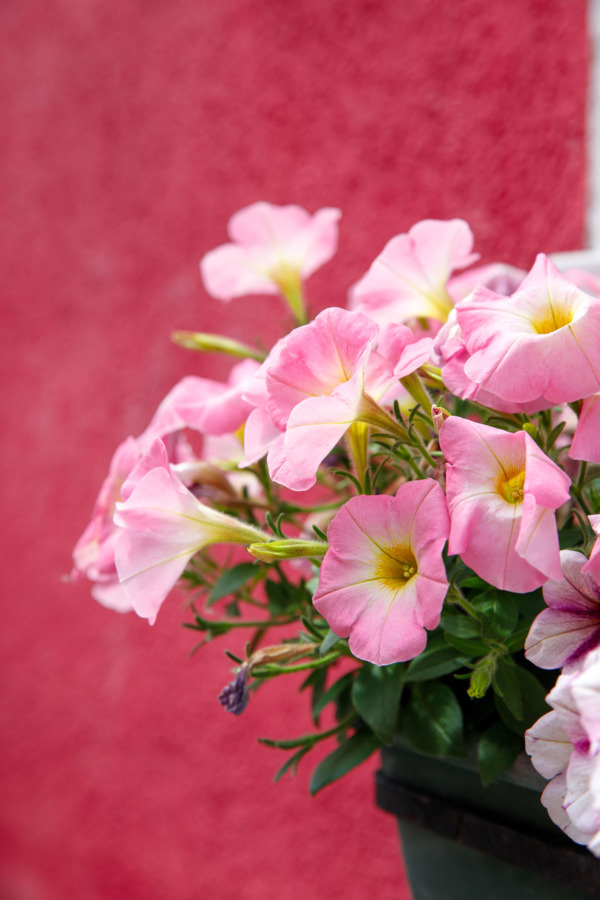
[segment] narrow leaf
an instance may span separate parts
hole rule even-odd
[[[252,563],[242,563],[226,571],[220,576],[213,586],[208,598],[208,604],[213,604],[218,600],[230,594],[234,593],[250,580],[253,576],[260,575],[261,571],[258,566]]]
[[[355,734],[349,739],[336,748],[333,752],[323,759],[313,772],[310,785],[311,794],[314,795],[323,788],[341,777],[366,760],[381,744],[377,737],[368,731],[362,731]]]

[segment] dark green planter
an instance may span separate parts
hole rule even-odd
[[[418,753],[399,739],[394,746],[382,749],[382,769],[377,774],[377,804],[398,817],[404,859],[415,900],[578,900],[600,897],[600,861],[565,837],[551,821],[540,802],[540,795],[546,783],[535,771],[525,754],[504,775],[486,788],[482,786],[476,764],[472,759],[442,759]]]

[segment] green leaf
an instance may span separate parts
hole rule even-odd
[[[316,719],[328,704],[338,699],[345,689],[350,687],[355,674],[351,672],[345,675],[332,684],[329,689],[321,694],[313,704],[313,715]],[[326,676],[326,671],[324,668],[323,672]]]
[[[327,668],[320,668],[314,670],[305,680],[300,687],[300,691],[310,687],[312,693],[311,700],[312,716],[316,726],[318,723],[318,714],[314,712],[316,707],[320,701],[325,691],[325,687],[327,679]]]
[[[400,723],[402,733],[415,748],[423,752],[443,756],[464,756],[466,752],[463,734],[463,718],[460,706],[453,692],[449,687],[438,682],[430,682],[422,684],[417,684],[413,687],[410,703],[401,716]]]
[[[398,664],[382,667],[366,664],[359,670],[352,687],[352,699],[355,709],[361,717],[371,728],[383,743],[391,744],[397,727],[400,700],[403,686],[404,667]]]
[[[319,650],[319,654],[324,657],[341,638],[330,628],[327,634],[321,644]]]
[[[208,597],[207,603],[210,605],[222,598],[237,591],[254,576],[260,575],[261,571],[259,567],[253,563],[241,563],[226,571],[220,576],[213,586]]]
[[[475,657],[483,656],[488,653],[490,648],[483,640],[467,639],[459,638],[450,634],[446,636],[447,642],[464,656]]]
[[[272,615],[278,615],[287,611],[294,602],[294,596],[288,585],[278,581],[267,580],[265,586],[269,610]]]
[[[482,579],[478,576],[472,575],[465,578],[459,578],[458,581],[461,587],[468,588],[485,588],[489,585]]]
[[[523,748],[523,736],[518,736],[510,731],[502,722],[496,722],[481,737],[478,744],[478,760],[482,781],[485,787],[489,784],[507,768],[512,764]]]
[[[500,658],[497,662],[495,670],[492,676],[492,685],[496,694],[501,698],[510,714],[517,720],[522,720],[523,716],[523,700],[521,687],[521,683],[519,679],[517,666],[506,658]]]
[[[503,698],[496,694],[495,699],[496,707],[503,722],[509,729],[522,736],[525,730],[532,726],[534,722],[548,712],[549,708],[545,701],[546,689],[532,673],[519,666],[514,666],[519,682],[523,707],[521,719],[517,719],[510,711]]]
[[[290,769],[295,777],[297,771],[298,765],[301,760],[311,748],[309,747],[303,747],[291,756],[280,768],[275,775],[273,780],[275,783],[281,779]]]
[[[330,754],[322,760],[313,772],[310,785],[311,794],[314,795],[323,788],[344,775],[363,762],[381,746],[379,739],[369,731],[362,731],[355,734],[339,746]]]
[[[481,625],[477,620],[465,615],[445,615],[441,621],[441,626],[445,633],[460,638],[481,638]]]
[[[491,603],[485,612],[485,616],[487,629],[491,630],[491,633],[497,635],[501,638],[511,635],[516,627],[519,617],[519,607],[513,594],[502,591],[496,591],[491,596]]]
[[[430,638],[426,649],[409,663],[404,678],[405,682],[417,682],[430,680],[455,671],[464,665],[465,659],[455,648],[448,645],[442,634],[437,634]]]

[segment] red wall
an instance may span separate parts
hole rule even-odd
[[[339,256],[308,283],[315,308],[343,304],[347,287],[360,276],[387,239],[422,218],[463,216],[472,224],[482,256],[528,265],[536,252],[572,249],[582,246],[588,51],[584,0],[294,0],[119,0],[6,0],[0,5],[3,148],[2,204],[3,348],[0,358],[4,529],[0,647],[5,687],[1,708],[0,896],[5,900],[255,898],[271,891],[283,900],[407,897],[392,820],[371,805],[374,762],[312,800],[307,795],[308,765],[298,778],[272,785],[271,777],[283,758],[255,744],[255,736],[293,736],[309,727],[304,705],[283,682],[259,693],[241,720],[223,713],[214,698],[229,677],[229,664],[216,644],[189,659],[193,636],[182,628],[181,598],[172,597],[151,630],[143,620],[108,612],[90,600],[86,589],[61,582],[115,445],[127,435],[141,433],[164,392],[185,373],[225,374],[223,359],[193,357],[168,342],[173,328],[221,330],[245,339],[259,333],[270,343],[282,332],[285,313],[266,299],[221,306],[204,295],[196,266],[202,254],[224,240],[226,220],[236,208],[258,199],[307,206],[339,205],[344,211]]]

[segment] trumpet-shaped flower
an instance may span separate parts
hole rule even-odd
[[[600,515],[589,515],[589,521],[591,526],[597,537],[589,559],[582,568],[583,573],[588,573],[596,582],[600,584]]]
[[[554,510],[568,499],[570,478],[549,459],[526,432],[510,433],[451,415],[442,425],[439,433],[440,445],[447,462],[446,493],[451,520],[449,554],[460,554],[465,563],[488,582],[500,588],[520,593],[528,592],[540,586],[550,577],[560,581],[561,575],[558,539]]]
[[[163,438],[167,435],[188,428],[209,435],[220,435],[236,431],[245,421],[253,407],[242,396],[260,368],[259,363],[249,358],[233,366],[226,383],[210,379],[194,376],[185,377],[171,390],[161,403],[150,424],[139,440],[143,447],[148,447],[155,438]]]
[[[398,235],[390,240],[365,274],[350,291],[350,306],[365,313],[378,322],[403,322],[419,317],[444,321],[454,304],[448,293],[448,281],[453,271],[468,266],[479,257],[472,253],[473,235],[467,223],[460,219],[448,220],[424,220],[416,224],[405,234]]]
[[[572,443],[568,454],[571,458],[600,464],[600,392],[595,394],[583,400],[581,409]]]
[[[552,709],[526,732],[526,751],[531,756],[533,764],[543,777],[551,780],[542,795],[542,802],[554,822],[575,842],[586,845],[596,856],[600,856],[600,651],[596,650],[585,657],[580,668],[574,667],[560,676],[555,686],[546,699]]]
[[[544,599],[548,607],[537,616],[533,623],[525,644],[525,654],[530,661],[541,668],[549,669],[572,665],[600,644],[600,587],[590,575],[581,571],[588,561],[584,554],[571,550],[562,550],[561,555],[562,578],[558,581],[550,580],[543,585]]]
[[[207,291],[214,297],[223,301],[251,294],[286,294],[333,257],[337,248],[339,209],[323,208],[313,215],[298,206],[278,206],[264,202],[258,202],[240,210],[229,220],[228,231],[231,241],[206,254],[200,264],[202,277]]]
[[[183,572],[190,559],[202,548],[217,543],[239,543],[247,545],[254,542],[268,540],[267,536],[258,529],[200,503],[172,471],[164,459],[163,464],[149,470],[136,482],[125,501],[117,503],[114,521],[122,530],[116,545],[115,562],[120,581],[129,595],[134,610],[152,624],[162,603]]]
[[[310,324],[297,329],[284,341],[274,364],[267,368],[266,378],[269,412],[274,423],[284,433],[277,445],[277,459],[269,459],[271,477],[293,489],[304,489],[314,483],[318,466],[354,422],[367,420],[377,403],[399,379],[413,372],[430,357],[432,345],[431,338],[418,338],[404,325],[391,325],[381,329],[364,315],[330,307],[322,313]]]
[[[475,267],[450,278],[447,286],[449,294],[455,305],[468,296],[477,286],[484,286],[503,296],[509,296],[516,291],[526,275],[525,271],[504,263],[499,262]]]
[[[328,530],[329,548],[320,570],[318,588],[314,596],[314,604],[337,635],[349,637],[349,646],[355,656],[378,665],[385,665],[414,658],[426,647],[426,630],[437,627],[448,583],[441,552],[450,530],[444,492],[432,478],[403,484],[395,496],[383,495],[354,497],[343,506],[332,521]]]
[[[114,561],[114,548],[118,531],[113,522],[113,516],[116,503],[121,497],[122,486],[140,459],[141,453],[134,437],[130,437],[117,448],[110,463],[109,472],[102,485],[95,504],[91,520],[75,547],[73,553],[74,568],[71,577],[73,581],[84,575],[93,582],[92,596],[103,605],[120,612],[130,611],[132,607],[128,596],[119,583]]]
[[[564,277],[544,254],[540,254],[518,290],[509,298],[501,297],[481,286],[456,307],[458,320],[469,357],[464,366],[466,375],[483,388],[507,401],[519,403],[542,400],[550,404],[570,402],[586,397],[600,390],[600,300],[582,291]]]

